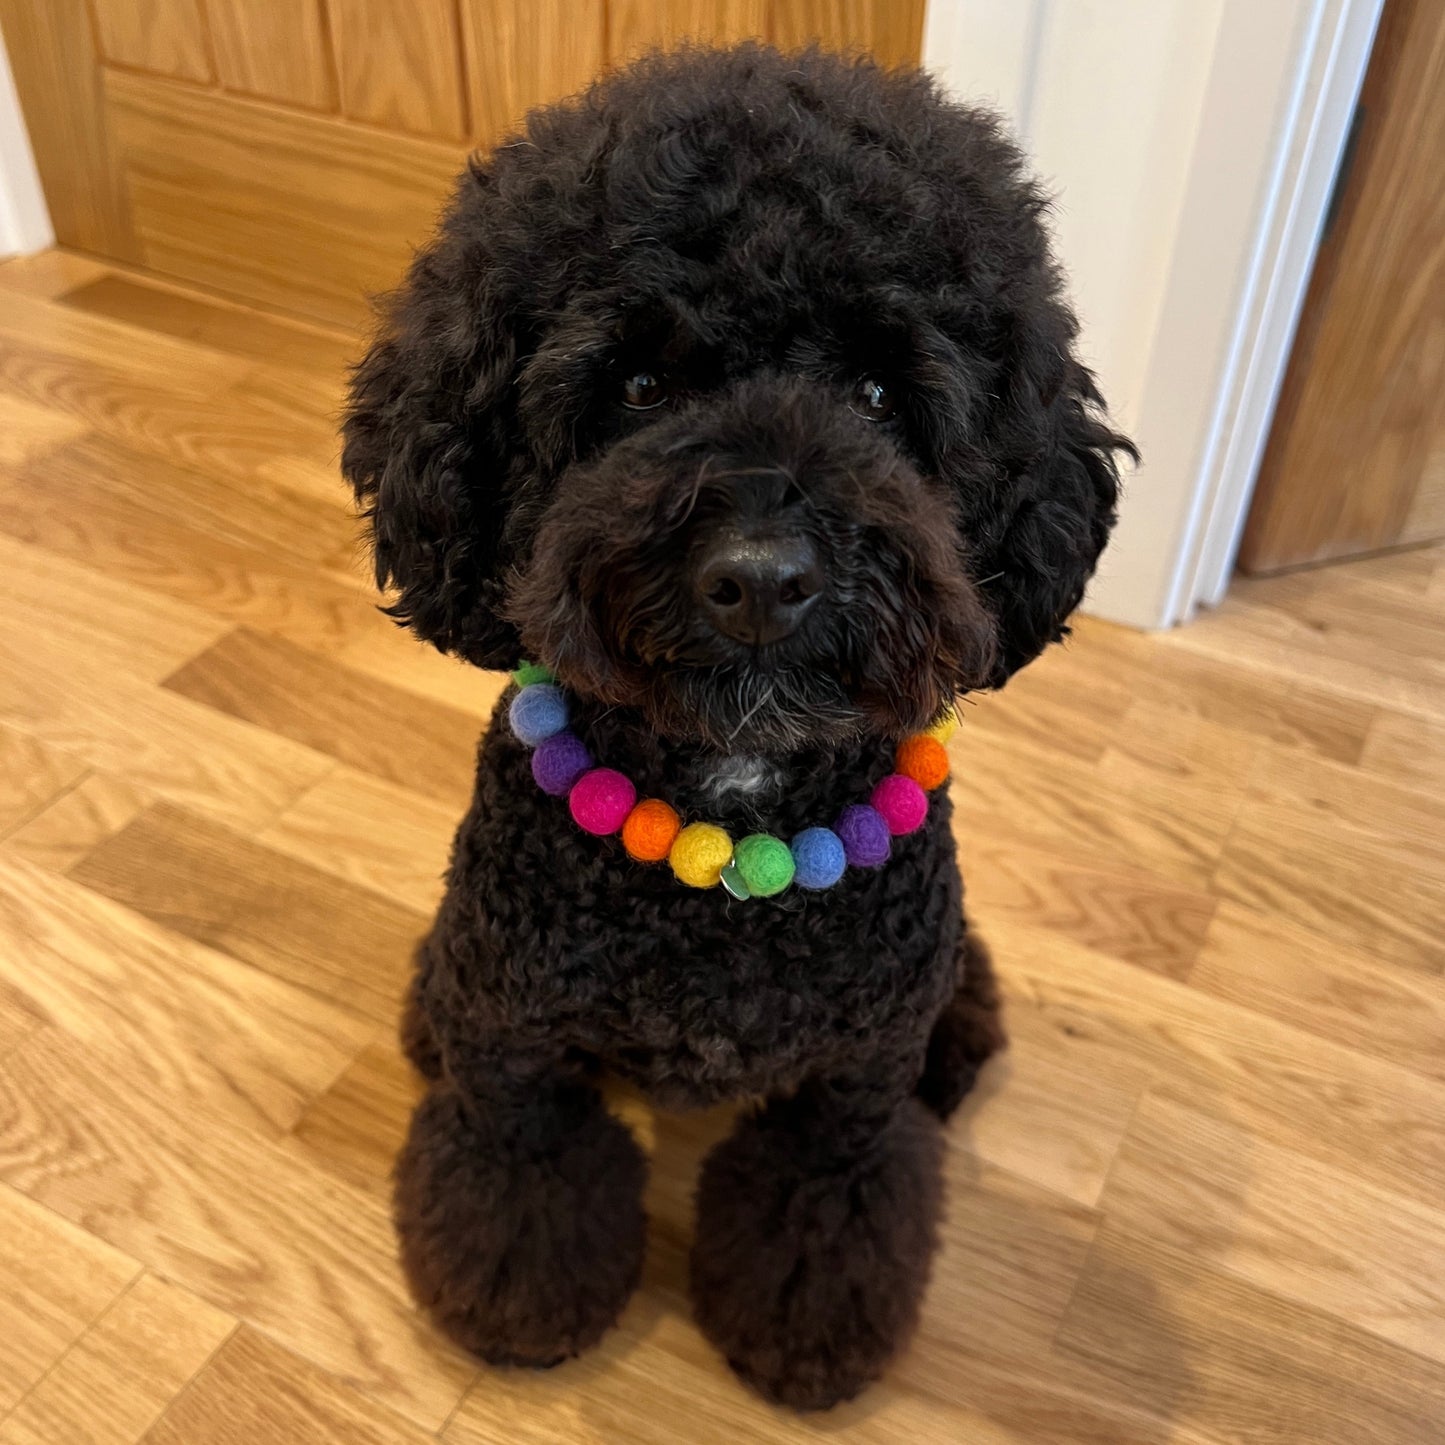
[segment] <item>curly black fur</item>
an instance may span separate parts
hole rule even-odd
[[[827,823],[888,771],[894,740],[937,716],[960,691],[998,685],[1064,632],[1112,524],[1121,449],[1073,347],[1076,330],[1041,221],[1046,203],[993,116],[946,101],[923,74],[751,45],[648,59],[529,119],[525,132],[470,168],[354,378],[343,467],[372,523],[378,581],[395,592],[394,615],[428,641],[484,667],[510,665],[524,650],[552,665],[577,698],[575,726],[598,757],[682,810],[742,833]],[[445,900],[421,952],[404,1042],[431,1087],[398,1164],[397,1215],[409,1279],[445,1329],[487,1359],[545,1363],[583,1348],[617,1315],[642,1252],[642,1156],[581,1077],[598,1063],[626,1074],[669,1105],[756,1095],[768,1100],[703,1167],[693,1278],[699,1321],[746,1378],[777,1400],[818,1407],[857,1393],[907,1337],[926,1278],[938,1205],[938,1127],[1002,1037],[988,958],[966,933],[946,798],[879,871],[853,870],[831,891],[741,904],[630,862],[617,842],[584,835],[532,782],[524,748],[495,724],[481,747],[475,801],[457,836]],[[827,583],[791,636],[751,647],[713,630],[691,586],[698,557],[725,528],[787,532],[813,548]],[[625,378],[645,371],[670,392],[656,411],[621,406]],[[870,422],[852,408],[865,377],[895,395],[894,415]]]

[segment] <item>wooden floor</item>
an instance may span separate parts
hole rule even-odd
[[[770,1411],[739,1388],[692,1328],[683,1289],[692,1171],[721,1117],[680,1122],[619,1101],[654,1153],[652,1250],[645,1285],[612,1338],[587,1359],[541,1375],[478,1371],[413,1313],[395,1269],[385,1177],[415,1090],[392,1040],[409,943],[423,926],[468,784],[474,737],[499,683],[423,652],[371,610],[335,470],[332,413],[346,340],[161,288],[76,258],[50,256],[0,270],[0,1445],[420,1442],[575,1445],[803,1440],[1151,1445],[1173,1442],[1439,1445],[1445,1429],[1445,554],[1422,550],[1238,588],[1221,611],[1172,636],[1147,638],[1092,622],[998,697],[971,706],[954,747],[956,803],[974,910],[994,947],[1008,995],[1014,1046],[951,1129],[948,1226],[918,1341],[885,1382],[852,1407],[805,1421]]]

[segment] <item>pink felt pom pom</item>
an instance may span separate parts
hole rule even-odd
[[[917,782],[906,776],[894,773],[885,777],[875,787],[870,800],[872,805],[883,818],[891,834],[897,837],[918,830],[926,818],[928,810],[928,796]]]
[[[575,821],[582,829],[599,836],[614,833],[620,829],[636,802],[636,790],[631,781],[615,770],[599,767],[584,773],[573,786],[569,794],[569,807]]]

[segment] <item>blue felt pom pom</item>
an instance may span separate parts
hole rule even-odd
[[[792,840],[791,849],[795,866],[794,883],[801,888],[816,890],[826,889],[838,882],[844,872],[847,860],[843,842],[832,830],[822,827],[812,827],[801,832]]]
[[[568,708],[565,696],[557,686],[539,683],[526,686],[519,691],[510,706],[508,715],[512,731],[524,744],[534,747],[563,730],[568,723]]]

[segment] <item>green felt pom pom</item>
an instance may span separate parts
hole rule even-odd
[[[766,834],[755,834],[744,839],[736,845],[734,862],[746,885],[754,896],[767,897],[781,893],[793,880],[795,865],[791,850],[779,838]]]
[[[528,661],[520,664],[510,675],[517,686],[522,687],[540,683],[548,684],[556,682],[553,672],[543,665]]]

